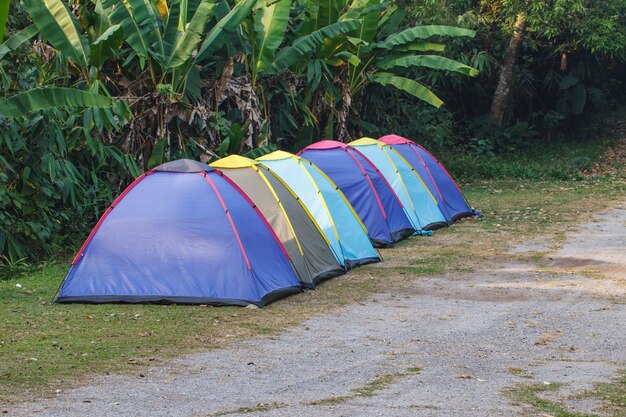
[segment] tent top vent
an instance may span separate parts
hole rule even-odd
[[[348,145],[344,143],[338,141],[330,140],[324,140],[313,143],[305,148],[306,150],[321,149],[331,149],[340,148],[344,149],[349,146]]]
[[[181,159],[169,162],[160,165],[153,169],[153,171],[164,172],[177,172],[182,173],[207,172],[212,171],[215,169],[203,163],[196,161],[188,159]]]
[[[251,167],[258,164],[258,162],[252,159],[237,155],[230,155],[230,156],[220,159],[212,163],[211,166],[217,168],[223,169],[227,169],[242,168]]]
[[[257,160],[262,162],[263,161],[282,160],[291,158],[295,157],[300,158],[295,155],[281,150],[276,150],[278,151],[275,151],[257,158]]]
[[[368,137],[364,137],[357,140],[353,141],[348,144],[351,146],[366,146],[370,145],[383,146],[385,145],[381,142],[377,140]]]
[[[387,135],[380,138],[379,137],[379,141],[381,141],[387,144],[415,144],[415,142],[406,138],[397,135],[391,134],[392,135]]]

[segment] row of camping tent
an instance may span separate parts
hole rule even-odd
[[[424,148],[407,139],[390,134],[377,140],[365,138],[346,144],[334,141],[320,141],[304,149],[298,155],[277,151],[254,160],[235,155],[218,160],[209,166],[193,160],[177,160],[160,165],[136,179],[106,210],[77,254],[59,290],[58,302],[81,302],[88,303],[121,302],[187,303],[222,305],[263,305],[304,288],[314,288],[322,280],[342,274],[357,266],[382,260],[375,247],[385,247],[414,234],[432,234],[432,230],[474,213],[444,167]]]

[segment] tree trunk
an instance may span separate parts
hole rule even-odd
[[[514,71],[521,54],[521,48],[523,39],[525,34],[526,24],[525,13],[518,14],[503,66],[500,73],[498,84],[495,91],[490,112],[490,116],[500,128],[504,125],[505,116],[507,107],[511,94],[514,81]]]

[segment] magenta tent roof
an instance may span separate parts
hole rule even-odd
[[[416,144],[416,143],[410,140],[400,136],[394,134],[390,134],[379,138],[379,140],[385,143],[390,145],[395,144]]]
[[[318,149],[332,149],[339,148],[344,149],[348,147],[349,146],[348,144],[333,140],[321,140],[323,141],[316,142],[306,147],[305,150]]]

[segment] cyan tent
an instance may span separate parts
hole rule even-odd
[[[194,303],[220,305],[262,305],[302,289],[285,249],[265,219],[245,194],[218,170],[192,160],[179,160],[164,164],[142,175],[129,186],[104,213],[75,258],[60,290],[57,302],[78,302],[93,303],[116,302]]]
[[[256,159],[281,178],[293,191],[307,208],[327,238],[339,263],[350,269],[356,266],[380,261],[380,257],[372,245],[365,227],[352,207],[343,194],[337,187],[322,171],[309,161],[284,151],[276,151]]]
[[[374,246],[388,246],[413,234],[415,230],[403,209],[402,203],[384,176],[379,173],[374,165],[358,150],[341,142],[325,140],[313,144],[303,149],[298,155],[310,161],[320,168],[341,190],[355,210],[366,227]]]
[[[422,180],[419,175],[401,155],[385,143],[369,138],[362,138],[349,143],[349,145],[354,147],[363,153],[387,179],[402,202],[406,213],[416,230],[433,230],[448,224],[441,210],[437,201]]]
[[[388,135],[380,138],[379,140],[389,145],[404,157],[418,173],[428,188],[438,201],[442,211],[448,222],[453,222],[461,218],[471,216],[477,214],[472,209],[463,195],[460,188],[445,168],[430,152],[420,145],[408,139],[395,135]]]

